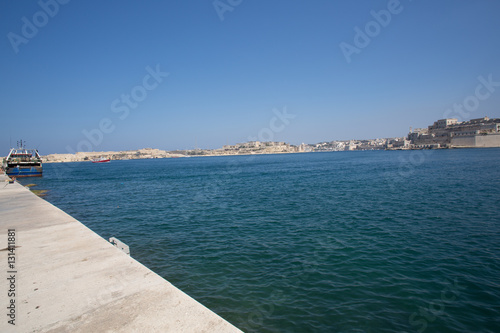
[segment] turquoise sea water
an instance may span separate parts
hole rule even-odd
[[[50,190],[45,199],[67,212],[105,238],[115,236],[130,246],[132,256],[241,329],[248,332],[500,332],[500,149],[478,149],[474,150],[346,152],[119,161],[103,164],[82,163],[44,164],[44,178],[22,180],[23,184],[38,182],[38,189]]]

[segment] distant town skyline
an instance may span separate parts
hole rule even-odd
[[[498,39],[500,3],[495,1],[444,0],[439,2],[401,0],[338,2],[322,0],[312,3],[301,1],[254,1],[112,2],[42,0],[35,2],[1,2],[0,7],[1,62],[0,93],[4,125],[0,133],[0,155],[7,155],[10,145],[21,139],[44,155],[80,151],[119,151],[150,147],[168,150],[201,148],[211,149],[246,141],[283,141],[296,145],[338,140],[369,139],[406,136],[410,128],[426,127],[438,119],[456,118],[460,121],[487,116],[500,118],[500,43]]]
[[[411,150],[434,149],[473,148],[500,148],[500,118],[491,118],[485,117],[461,121],[455,118],[438,119],[432,124],[424,128],[411,128],[407,136],[402,137],[324,141],[315,143],[303,143],[299,145],[295,145],[284,142],[254,140],[227,145],[213,149],[204,149],[200,148],[181,150],[168,151],[150,147],[135,150],[78,152],[61,154],[50,154],[42,156],[45,162],[76,162],[93,160],[97,158],[111,160],[150,159],[195,156],[215,156],[269,154],[337,151],[372,150]]]

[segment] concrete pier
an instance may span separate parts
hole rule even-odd
[[[9,184],[5,175],[0,176],[0,332],[242,332],[175,287],[170,283],[115,247],[66,213],[35,195],[18,183]],[[15,246],[13,250],[8,250],[9,228],[11,239]]]

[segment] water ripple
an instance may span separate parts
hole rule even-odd
[[[181,289],[247,332],[411,332],[415,331],[442,332],[500,332],[500,185],[500,149],[437,151],[427,155],[420,165],[402,165],[413,152],[364,152],[130,161],[115,161],[103,167],[87,163],[68,163],[60,170],[57,164],[46,165],[44,177],[38,181],[40,188],[50,189],[47,199],[84,223],[104,237],[116,236],[129,245],[133,256]],[[404,177],[398,172],[403,169],[410,172]]]

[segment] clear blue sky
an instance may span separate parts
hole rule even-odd
[[[37,1],[0,1],[0,90],[2,126],[0,130],[0,155],[7,155],[10,140],[25,139],[43,154],[67,152],[68,148],[86,147],[84,130],[94,135],[90,148],[96,151],[135,149],[149,147],[164,149],[213,148],[245,141],[258,135],[295,144],[356,138],[363,139],[406,135],[410,126],[424,127],[441,118],[454,103],[470,102],[468,118],[500,117],[500,86],[493,87],[486,99],[487,87],[480,88],[482,100],[474,99],[480,76],[500,83],[500,0],[412,0],[390,1],[220,0],[219,14],[212,0],[154,1],[70,1],[55,8],[55,0],[44,0],[46,12]],[[355,48],[355,27],[371,33],[369,45],[358,37],[357,53],[351,53],[349,64],[340,46],[348,44]],[[294,116],[284,127],[272,111],[285,109]],[[391,13],[390,22],[377,23],[370,11]],[[149,77],[147,67],[154,71],[158,67],[169,76],[159,78],[160,83]],[[134,92],[138,102],[129,100],[134,109],[119,99]]]

